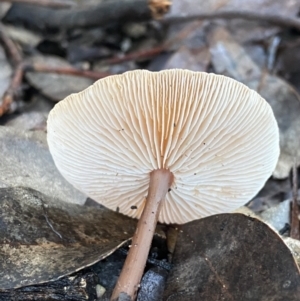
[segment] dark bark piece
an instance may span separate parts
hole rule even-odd
[[[294,162],[292,173],[293,180],[292,183],[292,191],[293,196],[291,206],[291,227],[290,236],[291,238],[299,240],[300,238],[300,227],[299,214],[298,195],[298,177],[297,164],[298,163]]]
[[[71,29],[80,27],[82,28],[104,26],[113,22],[136,21],[145,21],[150,20],[152,16],[156,17],[165,13],[166,13],[170,5],[166,0],[156,6],[147,0],[125,0],[123,1],[113,0],[102,1],[98,4],[93,6],[80,7],[69,9],[63,9],[57,10],[52,8],[32,6],[33,5],[17,4],[13,5],[5,17],[4,22],[19,24],[38,30],[61,29]]]
[[[220,214],[192,222],[182,226],[179,231],[177,243],[174,255],[174,267],[171,271],[167,282],[164,300],[171,301],[196,301],[200,300],[205,301],[238,300],[249,301],[258,300],[262,301],[299,300],[300,290],[300,277],[299,270],[290,251],[279,236],[265,224],[256,219],[240,214]]]
[[[0,289],[7,289],[14,288],[51,281],[72,273],[84,267],[92,264],[106,257],[131,237],[137,221],[107,209],[93,208],[66,203],[50,197],[32,189],[16,187],[18,188],[0,188]]]

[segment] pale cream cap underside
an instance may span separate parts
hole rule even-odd
[[[133,217],[139,217],[144,206],[149,183],[149,174],[153,169],[168,168],[174,175],[174,182],[162,205],[158,221],[165,223],[183,223],[213,214],[231,211],[249,201],[262,187],[275,168],[279,154],[279,138],[277,124],[269,104],[255,92],[244,85],[224,76],[184,70],[171,70],[156,72],[137,70],[99,80],[93,85],[80,93],[71,95],[56,105],[49,115],[48,124],[48,141],[50,150],[58,169],[69,182],[95,200],[107,207]]]

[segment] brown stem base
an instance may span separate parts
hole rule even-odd
[[[133,237],[131,247],[111,298],[111,301],[120,300],[122,298],[126,300],[135,300],[136,296],[147,259],[152,240],[158,219],[160,206],[173,181],[173,174],[169,171],[165,169],[159,169],[150,173],[150,183],[145,207],[138,223],[136,231]]]

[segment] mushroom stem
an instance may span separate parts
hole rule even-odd
[[[160,169],[150,172],[150,181],[147,199],[143,212],[140,218],[134,235],[132,241],[131,247],[120,275],[112,295],[111,301],[122,300],[135,300],[148,256],[152,240],[155,230],[159,214],[160,206],[166,195],[173,181],[173,175],[169,170],[163,169]]]

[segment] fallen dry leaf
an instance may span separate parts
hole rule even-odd
[[[294,138],[300,136],[300,105],[299,96],[293,87],[285,81],[277,76],[268,74],[250,58],[244,48],[236,42],[229,32],[222,28],[218,27],[212,30],[208,39],[212,56],[212,64],[217,73],[223,74],[242,82],[251,88],[259,92],[269,103],[273,110],[279,126],[280,134],[280,149],[281,151],[278,163],[273,174],[276,178],[282,179],[288,177],[289,172],[294,163],[294,157],[300,163],[300,139]]]
[[[31,47],[33,48],[37,46],[42,40],[42,36],[36,33],[34,33],[22,27],[19,27],[10,25],[6,25],[2,24],[2,27],[5,32],[9,38],[13,39],[12,40],[20,45],[27,47]]]
[[[131,237],[136,226],[136,221],[120,214],[104,208],[95,208],[66,203],[52,197],[47,196],[33,189],[18,187],[0,189],[0,278],[0,289],[8,289],[51,281],[72,273],[86,266],[91,265],[107,256]]]
[[[191,49],[187,47],[183,46],[177,51],[168,59],[163,67],[163,69],[171,69],[175,68],[188,69],[194,71],[207,71],[208,66],[210,62],[210,53],[208,48],[207,47]]]
[[[4,50],[0,45],[0,67],[1,65],[0,72],[0,102],[1,104],[1,100],[4,94],[8,88],[10,83],[10,79],[12,75],[12,69],[9,63],[8,63],[6,55]]]
[[[49,152],[46,140],[46,133],[42,131],[23,131],[9,127],[0,126],[0,177],[0,188],[7,187],[23,186],[37,190],[45,194],[66,202],[84,204],[86,196],[77,190],[63,178],[57,169]]]
[[[173,258],[174,267],[171,271],[167,281],[164,300],[169,301],[197,301],[246,300],[274,301],[285,300],[294,301],[299,300],[300,288],[300,275],[298,267],[289,249],[278,235],[265,224],[254,218],[239,214],[220,214],[191,222],[180,227],[175,252]]]
[[[37,72],[26,72],[26,78],[30,83],[33,86],[37,89],[44,95],[55,101],[61,100],[71,94],[79,92],[83,90],[94,83],[94,80],[89,79],[84,77],[51,73]],[[31,59],[32,64],[39,64],[46,65],[52,67],[70,67],[70,64],[65,60],[61,58],[52,56],[36,56]]]
[[[0,17],[1,19],[5,16],[7,12],[10,8],[12,5],[12,3],[4,2],[0,2]]]
[[[259,192],[247,205],[251,210],[257,213],[264,211],[273,206],[291,197],[290,191],[291,191],[290,179],[288,178],[282,180],[274,179],[272,176],[265,184],[263,188]]]
[[[281,1],[283,0],[251,0],[253,1],[245,0],[210,0],[199,2],[192,0],[173,0],[171,9],[169,15],[171,17],[194,15],[201,14],[211,14],[230,11],[233,12],[254,13],[258,12],[261,14],[278,15],[284,17],[296,17],[300,7],[299,1],[291,0]],[[217,18],[217,22],[230,31],[238,42],[242,43],[254,41],[263,41],[271,37],[276,33],[280,32],[281,28],[267,22],[258,22],[253,20],[249,21],[243,18],[223,19]]]
[[[297,10],[299,7],[299,2],[292,0],[287,0],[283,2],[282,0],[257,0],[253,1],[243,0],[210,0],[204,1],[200,3],[193,0],[173,0],[170,12],[170,15],[174,15],[176,16],[184,14],[211,13],[217,11],[240,11],[242,7],[243,11],[259,11],[264,13],[281,14],[288,16],[297,16]]]
[[[278,52],[275,69],[286,78],[294,85],[298,92],[299,94],[300,92],[300,84],[299,86],[300,78],[300,41],[296,39],[296,41],[291,43],[291,42],[282,43],[280,51]]]
[[[300,267],[300,241],[289,237],[284,237],[283,239],[284,241],[291,251],[299,267]]]
[[[7,126],[13,127],[22,131],[41,130],[42,130],[46,131],[47,115],[46,113],[32,111],[30,112],[25,112],[11,119],[7,122],[4,124]]]

